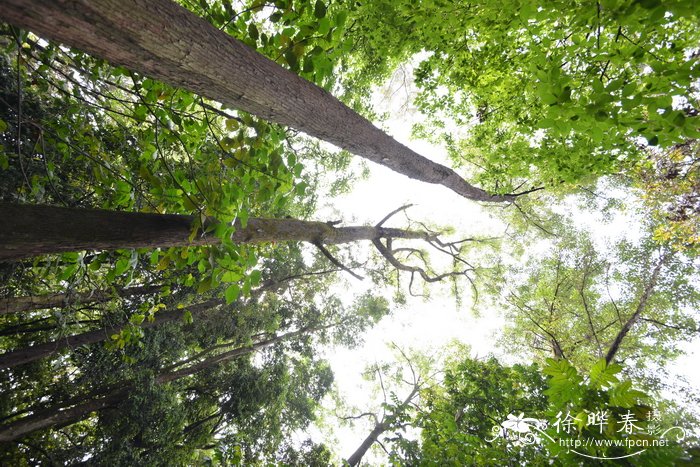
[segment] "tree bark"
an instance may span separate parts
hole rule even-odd
[[[34,205],[0,204],[0,261],[11,261],[38,255],[93,249],[106,250],[141,248],[159,248],[218,244],[221,240],[213,235],[202,234],[190,239],[194,223],[193,216],[81,209]],[[336,227],[323,222],[291,219],[276,219],[250,218],[244,228],[237,222],[236,230],[230,239],[235,243],[255,243],[297,241],[329,245],[384,238],[429,239],[428,233],[373,226]]]
[[[354,467],[358,465],[368,450],[389,427],[383,423],[377,423],[369,434],[355,451],[348,457],[347,462],[349,466]]]
[[[0,426],[0,442],[13,441],[35,431],[52,427],[58,425],[68,425],[87,418],[91,413],[108,408],[128,396],[131,386],[128,382],[124,385],[107,391],[108,393],[100,397],[78,403],[67,408],[61,405],[44,409],[15,421]],[[275,344],[279,342],[304,333],[316,331],[318,328],[305,328],[282,334],[246,347],[237,348],[209,358],[191,366],[178,370],[160,373],[155,379],[156,383],[163,384],[194,374],[222,363]]]
[[[109,339],[111,335],[119,332],[129,324],[125,323],[58,339],[54,341],[22,348],[0,354],[0,369],[10,368],[46,357],[70,348],[97,343]],[[200,313],[211,308],[225,304],[224,300],[218,299],[212,299],[204,302],[179,309],[156,313],[153,321],[145,320],[139,327],[148,328],[165,323],[175,321],[182,318],[187,311],[193,313]]]
[[[480,201],[504,201],[514,198],[508,195],[494,196],[466,182],[455,171],[421,156],[395,140],[321,88],[303,79],[260,54],[170,0],[92,0],[88,2],[76,0],[4,0],[0,14],[3,19],[13,24],[82,50],[113,63],[253,114],[270,121],[297,129],[414,179],[447,187],[465,198]]]
[[[104,303],[118,297],[125,297],[141,295],[145,295],[158,292],[161,286],[134,286],[136,287],[120,288],[113,290],[99,290],[87,292],[65,293],[29,296],[11,297],[0,299],[0,315],[15,313],[23,311],[30,311],[39,309],[54,308],[60,308],[79,303]]]
[[[350,467],[354,467],[358,465],[371,447],[378,439],[382,434],[390,429],[395,428],[395,414],[384,418],[376,423],[372,430],[355,451],[346,459]],[[420,388],[418,384],[416,383],[408,395],[396,409],[398,411],[403,410],[413,399],[418,393]]]
[[[74,423],[88,417],[90,413],[106,408],[116,403],[124,398],[128,395],[128,389],[119,389],[101,398],[91,399],[68,408],[51,408],[44,410],[10,423],[0,426],[0,442],[6,442],[15,440],[25,435],[38,430],[58,425]]]
[[[614,359],[621,346],[622,342],[636,322],[639,320],[646,307],[647,302],[651,295],[656,285],[661,268],[669,258],[671,254],[667,253],[660,258],[655,267],[649,280],[644,289],[637,306],[634,312],[619,331],[609,348],[605,358],[606,363],[610,364]]]
[[[109,339],[111,335],[119,332],[126,327],[128,323],[122,324],[61,338],[55,341],[30,346],[0,354],[0,369],[10,368],[44,358],[69,348],[73,348],[78,346],[94,344]],[[193,314],[200,314],[210,309],[227,304],[224,299],[211,299],[204,302],[187,306],[179,309],[156,313],[153,321],[145,320],[138,326],[142,328],[150,328],[162,324],[182,319],[187,311]],[[269,280],[251,292],[251,299],[255,300],[259,295],[268,290],[274,290],[284,283],[298,277],[293,276],[277,281]]]

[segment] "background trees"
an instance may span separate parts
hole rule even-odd
[[[599,252],[584,232],[571,232],[572,236],[561,240],[549,256],[533,259],[529,264],[512,271],[508,277],[520,277],[523,282],[511,282],[512,287],[504,287],[503,303],[512,319],[503,339],[511,349],[530,350],[541,357],[549,356],[566,359],[582,368],[589,368],[597,359],[605,357],[610,362],[617,360],[630,364],[642,355],[639,366],[662,364],[674,353],[679,341],[694,338],[698,328],[697,317],[693,311],[697,300],[697,290],[692,284],[696,269],[693,262],[659,246],[647,236],[638,246],[622,241],[610,252]]]
[[[691,1],[657,2],[614,1],[587,4],[523,2],[421,2],[382,1],[353,3],[352,13],[361,37],[356,44],[360,70],[349,76],[361,81],[384,75],[398,63],[420,53],[413,75],[419,92],[415,102],[430,118],[429,124],[415,131],[421,137],[442,140],[448,147],[454,163],[476,171],[476,179],[493,191],[510,192],[523,183],[556,187],[562,183],[575,184],[603,174],[619,172],[644,156],[637,143],[642,136],[651,145],[667,148],[688,138],[697,138],[697,29],[692,24],[697,13]]]

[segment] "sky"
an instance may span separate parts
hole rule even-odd
[[[431,285],[431,296],[428,300],[409,296],[406,305],[395,311],[366,333],[363,345],[356,349],[327,348],[325,357],[331,362],[338,392],[348,406],[339,416],[365,412],[383,399],[377,391],[377,383],[363,380],[362,375],[366,368],[378,362],[394,360],[395,356],[390,344],[395,344],[405,350],[412,349],[433,354],[454,339],[470,346],[474,357],[493,354],[503,361],[514,361],[495,345],[504,321],[497,310],[481,309],[478,317],[471,311],[471,299],[458,306],[445,287]],[[321,203],[316,216],[319,220],[343,219],[344,225],[375,224],[387,214],[400,206],[414,204],[408,212],[412,220],[429,222],[433,225],[450,226],[455,228],[455,239],[479,235],[489,237],[503,235],[507,226],[490,214],[501,208],[497,206],[483,206],[465,199],[442,186],[429,184],[410,179],[377,164],[369,163],[370,175],[368,179],[357,182],[350,193]],[[410,70],[400,71],[386,87],[375,92],[373,98],[376,110],[387,112],[388,118],[380,126],[399,141],[420,154],[442,164],[451,165],[443,148],[424,141],[411,139],[411,125],[420,121],[421,115],[413,110],[410,104],[412,90],[402,86],[408,81],[399,74]],[[341,426],[335,421],[335,410],[325,413],[325,425],[315,426],[310,430],[313,440],[331,445],[337,454],[346,457],[356,449],[371,429],[370,420],[351,427]],[[595,241],[602,244],[612,238],[635,238],[634,219],[629,216],[618,216],[606,225],[600,216],[579,213],[576,218],[578,224],[591,230]],[[670,365],[671,371],[687,378],[700,388],[700,373],[691,362],[700,355],[700,340],[686,347],[689,354]],[[370,287],[369,278],[362,282],[347,275],[337,288],[337,294],[349,299]],[[387,226],[405,227],[405,218],[397,216]],[[571,205],[561,208],[574,213],[576,207]],[[330,398],[325,401],[325,407],[334,407]],[[376,462],[382,457],[368,457]]]
[[[378,393],[368,401],[368,391],[377,385],[362,379],[364,369],[375,363],[394,360],[393,343],[405,350],[414,349],[430,353],[437,351],[453,340],[469,343],[475,356],[498,352],[494,345],[494,337],[504,322],[499,316],[486,314],[476,319],[469,308],[469,300],[460,307],[443,286],[431,284],[431,296],[429,300],[408,296],[406,305],[396,310],[364,335],[364,343],[360,348],[352,349],[335,348],[326,352],[335,373],[336,386],[347,404],[364,410],[382,400]],[[315,215],[319,219],[343,219],[345,225],[375,224],[394,209],[407,204],[414,205],[407,211],[412,220],[428,222],[432,225],[454,227],[455,239],[478,235],[487,237],[502,235],[506,226],[491,216],[487,208],[465,199],[442,186],[429,184],[410,179],[377,164],[369,163],[370,175],[368,179],[357,182],[349,194],[326,200]],[[396,139],[420,154],[440,163],[449,164],[444,149],[427,142],[410,138],[411,125],[420,119],[420,115],[405,108],[407,94],[401,89],[388,88],[375,94],[375,102],[380,109],[388,112],[390,118],[381,126]],[[368,424],[359,423],[355,428],[333,426],[335,438],[332,444],[337,453],[347,456],[355,450],[370,429]],[[370,286],[369,279],[361,282],[347,275],[344,279],[345,284],[338,287],[338,293],[348,298]],[[405,225],[405,217],[397,215],[385,225],[400,227]],[[315,433],[314,439],[328,441],[327,434]],[[433,254],[430,259],[438,266],[440,260]]]

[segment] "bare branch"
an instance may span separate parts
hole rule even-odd
[[[652,323],[658,326],[660,326],[678,330],[681,331],[696,333],[700,333],[700,329],[695,329],[687,327],[681,326],[672,325],[655,319],[649,318],[640,318],[640,320]]]
[[[338,416],[339,419],[344,420],[355,420],[360,419],[364,417],[371,417],[374,419],[375,423],[379,422],[378,418],[376,414],[371,412],[366,412],[357,415],[351,416],[344,416],[342,417]]]
[[[386,409],[387,397],[385,388],[381,371],[376,361],[375,362],[375,370],[377,373],[379,378],[380,386],[383,392],[384,404],[382,420],[385,418],[386,414]]]
[[[339,268],[347,272],[357,279],[362,281],[364,278],[351,270],[351,269],[344,265],[331,254],[330,251],[325,248],[321,242],[314,242],[314,244],[323,254],[330,262]]]
[[[427,282],[437,282],[449,277],[460,276],[466,276],[472,269],[461,271],[452,271],[436,275],[431,275],[422,268],[414,266],[409,266],[402,263],[393,255],[393,251],[388,247],[381,243],[380,239],[371,240],[379,252],[392,266],[399,270],[418,274]]]
[[[392,341],[391,344],[396,350],[398,350],[408,365],[412,374],[413,380],[413,386],[418,385],[419,381],[420,378],[418,377],[417,376],[411,360],[410,359],[405,353],[402,348]]]
[[[413,206],[413,204],[409,204],[402,206],[391,212],[387,215],[375,225],[376,228],[380,227],[387,221],[396,214],[409,208]]]

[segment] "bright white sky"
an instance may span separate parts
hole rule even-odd
[[[376,362],[391,361],[394,355],[388,344],[393,343],[406,350],[411,348],[428,352],[436,351],[453,340],[469,343],[476,356],[496,352],[494,345],[494,335],[502,325],[502,320],[494,315],[485,314],[479,319],[475,319],[469,308],[469,299],[458,309],[453,298],[439,285],[431,284],[431,300],[407,296],[407,306],[395,310],[365,335],[363,347],[356,349],[332,349],[327,356],[333,366],[337,388],[349,406],[354,406],[365,411],[379,401],[367,390],[374,385],[363,380],[361,375],[366,368]],[[316,215],[318,219],[343,219],[345,225],[374,224],[396,208],[406,204],[414,204],[408,212],[411,218],[438,226],[450,226],[456,229],[455,239],[476,235],[497,236],[502,234],[505,226],[489,216],[488,209],[467,200],[445,188],[413,180],[376,164],[370,163],[370,177],[356,184],[351,193],[328,201],[327,205],[321,207]],[[406,95],[401,88],[390,100],[383,99],[379,92],[377,108],[390,112],[391,118],[382,126],[396,139],[428,158],[449,165],[443,149],[422,141],[410,139],[411,126],[420,116],[401,107],[406,101]],[[357,423],[356,429],[336,428],[334,442],[325,441],[341,455],[346,456],[353,452],[368,433],[369,424]],[[371,286],[368,279],[361,282],[346,275],[346,287],[338,287],[338,293],[349,297]],[[405,219],[402,215],[398,215],[386,225],[401,226]]]
[[[412,348],[430,353],[436,351],[455,339],[471,346],[474,357],[492,353],[509,361],[495,345],[503,320],[496,310],[480,310],[480,317],[476,319],[470,310],[470,300],[466,299],[461,309],[457,309],[454,299],[444,290],[434,287],[429,301],[409,296],[407,306],[396,310],[366,334],[363,347],[351,350],[335,348],[325,353],[332,365],[339,393],[350,407],[355,406],[362,412],[375,405],[381,396],[370,391],[374,384],[364,381],[361,375],[367,367],[377,362],[391,361],[394,354],[388,344],[393,342],[405,350]],[[358,183],[348,195],[329,200],[317,213],[317,219],[343,219],[345,225],[358,224],[374,224],[391,211],[405,204],[415,204],[409,212],[412,219],[426,221],[434,225],[452,226],[456,229],[455,239],[476,235],[499,236],[503,234],[505,226],[488,214],[499,207],[484,207],[465,199],[445,188],[409,179],[381,166],[370,163],[370,179]],[[376,109],[389,112],[390,117],[382,127],[398,140],[422,155],[443,164],[450,165],[443,149],[422,141],[410,139],[411,127],[421,116],[404,106],[411,93],[399,86],[375,94]],[[316,441],[322,441],[333,447],[337,454],[346,457],[356,449],[370,430],[370,421],[359,423],[353,428],[335,427],[330,415],[326,421],[332,428],[311,428],[310,433]],[[597,237],[618,236],[623,232],[631,233],[629,218],[618,218],[602,229],[600,219],[590,218],[582,219],[582,224],[598,230]],[[689,348],[692,353],[672,366],[680,375],[686,375],[700,387],[700,373],[690,362],[699,354],[700,341]],[[338,287],[338,294],[348,297],[361,292],[371,285],[367,279],[361,282],[346,274],[345,284]],[[403,217],[399,215],[394,220],[396,226],[401,226]],[[366,460],[378,461],[381,457],[370,456]]]

